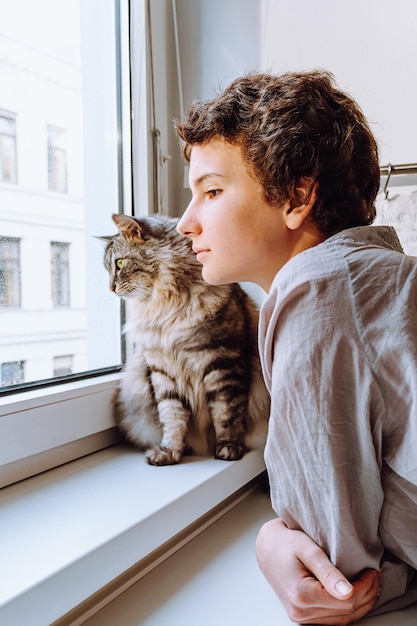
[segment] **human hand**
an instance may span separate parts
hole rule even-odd
[[[314,624],[340,626],[345,626],[359,620],[371,610],[379,596],[380,588],[380,573],[371,569],[363,571],[355,581],[350,583],[337,568],[333,566],[324,551],[318,546],[303,532],[289,529],[279,517],[263,525],[256,540],[256,555],[260,569],[281,601],[291,620],[300,624]]]

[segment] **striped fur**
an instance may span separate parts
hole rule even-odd
[[[146,452],[147,462],[156,465],[176,464],[183,454],[213,455],[218,459],[231,460],[240,459],[248,448],[262,446],[265,440],[269,407],[269,397],[262,378],[257,350],[258,308],[239,285],[209,286],[202,278],[200,265],[191,249],[191,242],[176,232],[176,219],[157,216],[139,219],[114,214],[119,233],[108,238],[104,261],[110,277],[110,289],[126,300],[128,323],[125,330],[135,349],[128,359],[123,378],[114,399],[115,420],[127,439]]]

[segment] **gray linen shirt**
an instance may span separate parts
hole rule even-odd
[[[325,550],[334,564],[351,580],[364,568],[383,568],[382,592],[377,605],[379,612],[400,608],[417,598],[417,260],[394,250],[400,248],[394,230],[388,227],[369,226],[345,230],[294,257],[277,274],[261,311],[259,342],[264,377],[271,394],[271,414],[265,457],[271,484],[271,496],[274,509],[289,527],[303,530]]]

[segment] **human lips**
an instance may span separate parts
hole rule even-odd
[[[200,262],[201,262],[201,259],[208,254],[209,250],[208,249],[198,248],[196,247],[195,249],[193,246],[193,250],[196,255],[196,259]]]

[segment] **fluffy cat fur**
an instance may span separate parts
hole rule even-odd
[[[135,349],[127,361],[125,371],[114,399],[114,410],[116,422],[129,441],[145,452],[148,463],[156,465],[176,464],[183,454],[214,455],[217,459],[232,460],[241,458],[248,448],[264,446],[269,411],[269,395],[263,382],[257,348],[258,308],[238,284],[215,286],[208,285],[202,278],[201,268],[191,248],[191,242],[176,231],[177,220],[161,216],[142,218],[112,215],[119,233],[103,239],[107,241],[104,263],[110,277],[110,290],[127,301],[129,322],[124,329]]]

